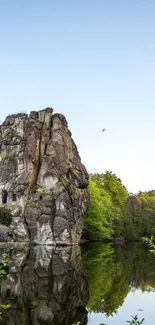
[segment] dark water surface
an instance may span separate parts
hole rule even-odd
[[[26,248],[10,248],[0,249],[0,256],[4,251],[9,253],[9,274],[4,278],[0,278],[0,304],[11,304],[10,309],[2,312],[2,317],[1,324],[14,325],[72,325],[80,321],[82,325],[98,325],[102,324],[111,325],[120,325],[127,324],[125,320],[130,320],[132,315],[138,314],[139,319],[145,318],[145,325],[155,325],[155,256],[152,254],[140,244],[129,244],[125,246],[105,244],[94,244],[86,247],[82,247],[82,255],[79,247],[52,248],[52,247],[37,246],[30,249]]]

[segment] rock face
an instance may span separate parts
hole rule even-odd
[[[42,246],[40,245],[32,248],[30,252],[15,249],[10,252],[9,259],[9,272],[5,278],[1,278],[0,283],[0,290],[1,294],[0,299],[0,304],[9,304],[11,307],[5,311],[2,311],[2,316],[1,325],[44,325],[72,325],[80,321],[80,324],[87,325],[87,315],[86,304],[88,303],[89,293],[87,281],[84,272],[79,246],[69,247],[56,247]]]
[[[14,240],[20,241],[28,239],[25,227],[27,226],[31,241],[37,244],[44,244],[48,245],[57,244],[69,245],[79,243],[83,227],[83,217],[86,212],[88,205],[89,197],[87,189],[88,183],[88,174],[82,163],[75,144],[68,129],[67,121],[63,115],[59,114],[53,114],[53,108],[48,108],[38,112],[34,111],[29,114],[19,114],[8,116],[4,122],[0,127],[0,206],[7,206],[11,211],[13,215],[16,219],[11,226],[14,236]],[[18,226],[16,231],[15,223]]]

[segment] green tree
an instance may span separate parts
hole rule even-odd
[[[105,190],[110,196],[112,200],[114,206],[116,210],[116,212],[120,209],[124,207],[124,204],[128,197],[128,193],[126,188],[125,187],[122,183],[121,179],[116,176],[116,174],[108,171],[107,171],[103,174],[97,174],[91,175],[91,178],[96,181],[99,185],[100,186],[105,189]]]
[[[85,227],[91,239],[95,240],[99,240],[105,238],[111,238],[113,233],[113,207],[111,198],[109,194],[100,186],[98,184],[95,180],[91,179],[90,180],[89,187],[90,197],[90,201],[89,208],[87,214],[85,218]]]
[[[146,236],[150,237],[151,235],[155,236],[155,190],[144,192],[140,191],[137,195],[129,194],[119,178],[114,173],[106,171],[104,174],[90,174],[90,183],[89,187],[90,197],[90,203],[87,215],[85,221],[85,226],[90,239],[96,240],[117,238],[131,240],[141,240],[141,237]]]
[[[85,220],[85,227],[88,232],[90,238],[94,240],[109,239],[113,237],[116,224],[116,220],[123,217],[124,211],[124,204],[127,199],[128,195],[127,191],[123,185],[121,181],[116,175],[111,172],[107,172],[104,174],[90,174],[90,182],[89,186],[90,200],[89,208]]]
[[[115,234],[117,237],[121,236],[129,240],[141,240],[142,235],[143,236],[148,236],[155,235],[155,197],[153,189],[152,191],[146,192],[139,192],[138,195],[130,195],[125,205],[124,212],[125,210],[124,217],[117,222],[117,224]]]

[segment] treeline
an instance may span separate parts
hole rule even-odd
[[[85,220],[85,230],[89,238],[93,240],[112,239],[140,240],[142,236],[148,236],[155,235],[155,192],[154,190],[147,192],[139,192],[137,195],[129,194],[122,182],[114,173],[108,171],[103,174],[90,174],[89,190],[90,196],[90,202],[88,211]]]

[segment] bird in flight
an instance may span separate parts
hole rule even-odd
[[[107,129],[103,128],[105,129],[102,129],[102,133],[103,132]]]

